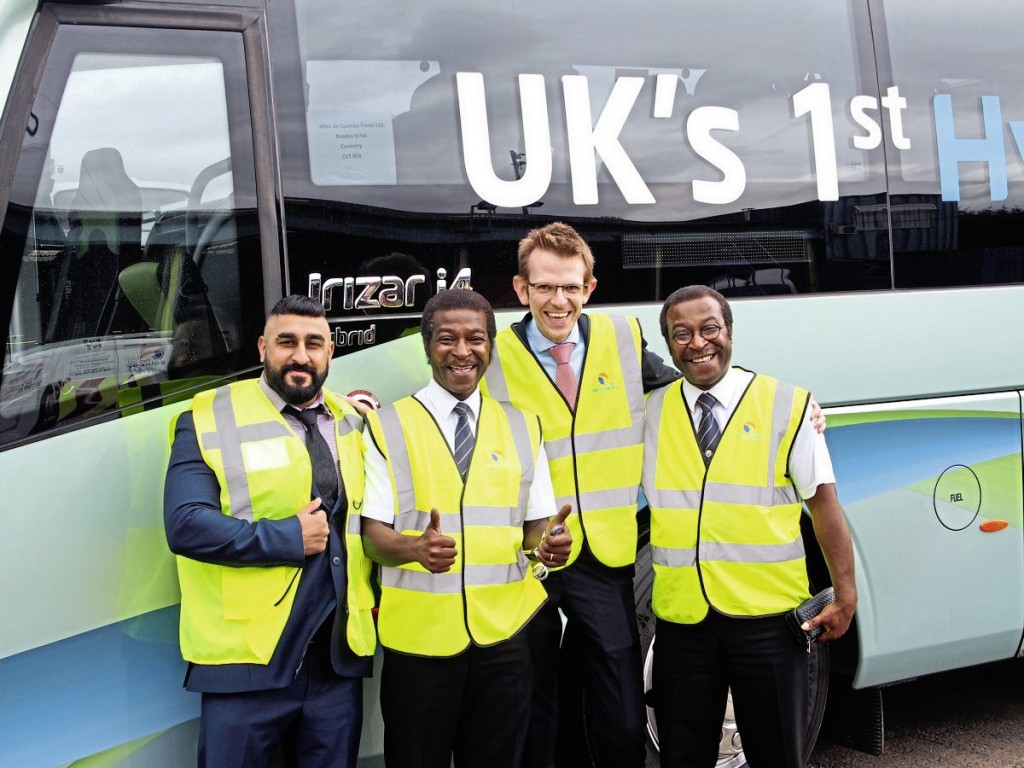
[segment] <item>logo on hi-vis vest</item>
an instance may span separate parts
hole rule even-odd
[[[741,430],[739,435],[740,439],[756,441],[762,439],[755,423],[750,421],[747,421],[742,424]]]
[[[493,450],[484,456],[485,460],[479,462],[475,465],[483,472],[484,483],[503,483],[504,474],[509,472],[512,468],[518,466],[516,462],[516,454],[514,449],[510,455],[503,450]]]
[[[594,393],[613,391],[618,389],[618,384],[611,377],[608,373],[601,372],[596,375],[598,385],[590,390]]]

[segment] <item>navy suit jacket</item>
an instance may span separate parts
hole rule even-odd
[[[372,671],[372,658],[358,657],[347,647],[345,599],[347,585],[344,547],[333,515],[348,504],[343,487],[331,516],[331,531],[328,548],[321,554],[304,557],[300,523],[294,516],[276,520],[263,519],[252,523],[222,514],[220,507],[220,486],[215,474],[202,458],[191,412],[185,412],[178,418],[165,485],[164,500],[165,529],[170,549],[176,554],[225,566],[253,566],[283,564],[303,567],[291,614],[269,664],[189,665],[185,683],[189,690],[207,692],[234,692],[280,688],[291,683],[303,659],[310,640],[325,621],[331,618],[331,661],[336,674],[346,677],[368,677]]]

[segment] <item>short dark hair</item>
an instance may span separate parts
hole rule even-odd
[[[322,303],[318,300],[304,295],[292,294],[280,299],[271,310],[267,317],[278,315],[294,315],[325,318],[326,314]]]
[[[431,297],[424,308],[421,320],[421,331],[424,347],[429,357],[429,347],[434,330],[434,315],[438,310],[473,309],[482,311],[485,315],[489,340],[493,346],[496,333],[496,323],[493,309],[489,301],[483,296],[472,289],[462,288],[454,288],[442,291]]]
[[[671,307],[681,303],[702,298],[711,298],[719,303],[727,330],[731,335],[733,323],[733,317],[730,305],[724,296],[717,291],[707,286],[698,284],[681,287],[669,295],[663,304],[660,315],[660,325],[662,334],[667,344],[671,347],[671,340],[667,325],[667,315]]]

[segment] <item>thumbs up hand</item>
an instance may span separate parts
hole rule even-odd
[[[558,515],[550,520],[537,548],[538,560],[546,566],[553,567],[564,565],[568,560],[572,543],[572,537],[565,523],[566,519],[573,509],[567,502],[559,511]]]
[[[437,509],[433,508],[430,514],[430,519],[424,531],[418,538],[416,545],[417,560],[424,568],[433,573],[443,573],[449,571],[455,561],[457,553],[454,539],[442,534],[440,516]]]

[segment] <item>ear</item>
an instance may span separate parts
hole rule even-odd
[[[592,277],[588,283],[583,295],[582,303],[585,304],[588,302],[590,297],[596,288],[597,283],[597,279]]]
[[[527,280],[519,275],[513,277],[513,286],[516,293],[522,306],[529,306],[529,295],[528,291],[529,287]]]
[[[267,345],[266,342],[265,337],[261,335],[258,339],[257,344],[261,363],[265,362],[265,358]]]

